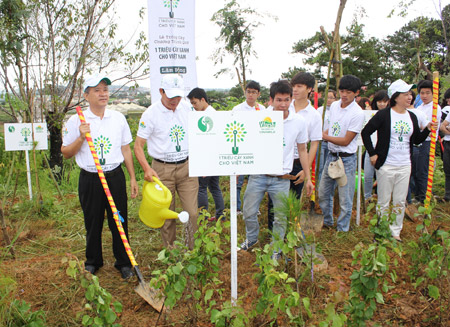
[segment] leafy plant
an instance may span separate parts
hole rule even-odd
[[[349,326],[366,326],[366,321],[372,318],[376,310],[377,304],[384,304],[384,298],[382,292],[386,293],[390,288],[388,284],[387,278],[389,270],[390,257],[387,250],[392,249],[396,254],[401,255],[401,250],[397,244],[393,244],[389,226],[396,218],[395,212],[388,215],[384,215],[380,217],[376,214],[370,221],[370,229],[374,234],[374,243],[367,246],[361,243],[357,244],[352,252],[353,261],[351,265],[360,265],[359,270],[354,270],[351,276],[351,288],[349,294],[349,302],[346,307],[346,311],[350,314],[349,321]]]
[[[179,300],[184,299],[189,309],[190,316],[189,319],[191,324],[195,325],[200,311],[211,315],[213,321],[219,321],[226,315],[235,316],[234,310],[218,312],[216,301],[213,296],[217,293],[220,298],[223,291],[221,287],[222,283],[219,278],[219,273],[221,268],[218,256],[223,255],[222,246],[225,241],[229,242],[229,235],[223,233],[223,228],[229,228],[229,222],[223,223],[219,220],[213,225],[208,225],[205,218],[209,215],[205,213],[199,217],[198,225],[198,229],[195,235],[195,241],[193,250],[189,252],[183,244],[176,242],[174,247],[162,250],[158,255],[157,260],[166,265],[167,269],[153,271],[154,278],[150,281],[151,286],[158,289],[162,289],[166,297],[165,304],[168,308],[172,308]]]
[[[88,302],[84,305],[85,313],[82,318],[82,326],[98,326],[117,327],[122,326],[116,322],[118,316],[116,314],[122,312],[122,304],[117,301],[113,302],[112,295],[99,284],[98,277],[90,274],[86,272],[80,273],[83,269],[78,260],[67,260],[67,258],[63,258],[63,262],[68,262],[69,267],[66,270],[66,274],[76,280],[80,280],[81,285],[85,290],[85,297]]]
[[[448,292],[449,281],[450,262],[449,258],[450,246],[450,232],[440,229],[440,226],[436,226],[436,222],[432,219],[431,215],[434,205],[432,205],[427,208],[423,207],[419,207],[419,213],[425,216],[422,224],[418,225],[416,230],[422,233],[417,242],[413,241],[408,244],[410,246],[409,251],[413,264],[409,274],[414,281],[415,288],[419,288],[423,294],[434,300],[437,300],[440,313],[438,320],[442,323],[443,321],[447,321],[448,318],[443,317],[450,307]],[[434,231],[430,233],[426,232],[430,227]]]
[[[6,326],[9,327],[46,327],[45,315],[42,310],[32,311],[30,305],[23,300],[18,300],[16,299],[12,301],[9,310],[9,316]]]

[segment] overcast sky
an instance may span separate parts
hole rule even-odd
[[[278,79],[282,73],[288,71],[289,67],[298,66],[304,66],[300,55],[292,53],[292,47],[298,40],[311,37],[323,26],[327,32],[333,31],[340,0],[239,0],[238,1],[243,7],[250,6],[258,12],[265,12],[278,17],[278,21],[271,19],[266,20],[264,26],[259,26],[254,35],[254,48],[259,58],[252,58],[249,68],[253,71],[248,75],[248,79],[254,79],[267,86],[273,81]],[[416,0],[405,19],[400,17],[386,18],[399,0],[348,0],[344,12],[339,33],[346,34],[346,28],[350,26],[354,16],[364,8],[365,14],[363,18],[358,17],[365,26],[364,32],[366,36],[381,38],[393,33],[409,21],[421,15],[438,18],[436,6],[439,6],[439,0]],[[196,0],[196,46],[198,87],[207,88],[228,88],[236,85],[238,81],[235,75],[223,75],[217,79],[213,75],[222,67],[214,66],[212,61],[211,56],[218,45],[214,38],[219,34],[219,29],[210,19],[215,12],[223,7],[226,1],[222,0]],[[148,31],[147,20],[140,27],[136,24],[139,9],[147,6],[147,0],[135,0],[131,1],[117,0],[117,7],[120,35],[126,39],[138,29]],[[442,7],[450,3],[450,0],[440,0]],[[143,86],[149,87],[151,81],[139,83]],[[234,71],[231,58],[228,61],[228,66]]]

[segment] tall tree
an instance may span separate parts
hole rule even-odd
[[[216,40],[223,46],[219,46],[213,55],[214,65],[222,64],[225,57],[228,53],[234,57],[234,65],[238,64],[235,68],[238,74],[239,83],[243,89],[246,84],[248,67],[251,57],[257,58],[257,55],[252,46],[253,36],[254,30],[262,24],[260,20],[265,16],[250,8],[243,8],[234,0],[233,0],[224,5],[226,6],[216,12],[211,19],[214,22],[220,27],[220,33]],[[230,72],[230,68],[224,68],[215,74],[216,77],[226,72]]]
[[[2,43],[0,63],[1,68],[0,80],[10,99],[15,98],[22,102],[26,109],[20,112],[10,101],[5,110],[17,120],[30,121],[31,117],[46,120],[50,135],[50,163],[52,167],[63,165],[60,151],[62,122],[66,113],[82,101],[82,91],[81,86],[85,75],[90,73],[112,71],[119,65],[126,67],[126,74],[129,79],[143,77],[146,73],[144,67],[148,54],[144,34],[141,34],[135,45],[134,53],[127,52],[124,41],[116,39],[117,24],[114,19],[114,0],[85,0],[81,1],[69,0],[4,0],[1,5],[7,2],[19,6],[21,10],[16,10],[15,21],[20,23],[19,28],[15,30],[10,30],[4,19],[8,8],[1,7],[0,35],[7,36],[1,39],[9,45],[15,39],[15,45],[7,47]]]

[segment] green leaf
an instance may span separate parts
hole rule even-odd
[[[383,295],[380,293],[376,293],[375,297],[377,302],[383,304],[384,304],[384,302]]]
[[[82,322],[83,326],[88,326],[92,324],[93,323],[93,319],[89,316],[88,315],[84,315],[82,319]]]
[[[197,272],[197,267],[195,265],[191,264],[187,267],[188,274],[189,273],[191,275],[195,275]]]
[[[108,308],[105,315],[106,321],[107,323],[111,324],[115,321],[117,317],[115,312],[110,308]]]
[[[211,289],[210,289],[205,292],[205,296],[204,299],[205,303],[210,300],[213,294],[213,290]]]
[[[312,316],[312,314],[310,308],[310,299],[307,297],[306,297],[302,299],[302,301],[308,316],[310,319]]]
[[[430,296],[434,299],[438,299],[440,295],[439,289],[435,286],[433,285],[428,285],[428,292]]]
[[[119,313],[122,312],[123,308],[121,303],[117,301],[116,300],[113,304],[114,310]]]

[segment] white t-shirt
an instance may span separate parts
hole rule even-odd
[[[329,111],[330,107],[326,107],[325,115],[323,123],[323,131],[327,130],[329,126]],[[320,106],[317,110],[320,115],[322,121],[323,110],[323,106]]]
[[[445,117],[445,121],[449,122],[449,123],[446,128],[447,128],[448,131],[450,131],[450,114],[447,114],[446,119]],[[445,141],[450,141],[450,134],[446,134],[443,139]],[[444,108],[449,108],[450,110],[450,107],[448,106]]]
[[[311,105],[310,101],[308,101],[308,105],[303,109],[296,112],[294,102],[295,104],[295,100],[293,100],[289,108],[292,113],[299,115],[306,121],[308,133],[308,141],[318,141],[322,140],[322,120],[320,115],[318,111]],[[296,145],[294,148],[294,158],[297,159],[299,158],[298,149]]]
[[[300,116],[288,111],[289,113],[288,117],[283,121],[283,174],[289,174],[292,170],[294,158],[294,146],[296,149],[297,144],[306,143],[308,142],[307,128],[305,120]]]
[[[258,103],[254,104],[256,105],[252,107],[253,106],[248,105],[246,101],[245,101],[240,104],[236,105],[232,110],[233,111],[254,111],[265,110],[266,108],[262,105]]]
[[[124,115],[119,112],[106,109],[102,119],[94,114],[88,109],[84,111],[86,122],[90,124],[91,137],[101,165],[104,172],[110,171],[118,167],[124,160],[121,147],[132,142],[132,136],[128,124]],[[96,173],[97,171],[88,143],[84,141],[80,149],[75,155],[75,160],[79,167],[89,172]],[[71,144],[80,136],[79,127],[81,123],[78,115],[73,115],[66,123],[63,129],[63,146],[67,146]]]
[[[365,118],[364,113],[360,106],[354,101],[345,108],[341,108],[341,99],[332,103],[330,107],[329,122],[328,135],[336,137],[344,137],[348,131],[358,134],[361,132]],[[328,142],[328,150],[335,153],[339,152],[343,152],[352,154],[356,152],[357,148],[357,134],[350,143],[346,146],[339,146],[332,143],[333,142]]]
[[[422,111],[425,115],[428,122],[432,121],[433,102],[432,101],[427,104],[422,103],[421,105],[417,107],[417,110]],[[437,120],[438,124],[437,131],[439,130],[440,123],[442,114],[441,112],[441,108],[438,104],[437,111]],[[429,135],[426,140],[426,141],[430,141],[431,139]],[[436,140],[438,136],[438,132],[436,132]],[[431,136],[431,131],[430,134]]]
[[[385,164],[395,166],[403,166],[410,165],[411,162],[410,157],[410,139],[412,135],[413,131],[413,124],[410,116],[408,112],[402,114],[398,113],[391,109],[390,112],[391,119],[391,123],[390,144]]]
[[[139,129],[136,135],[147,140],[147,151],[150,156],[157,159],[168,162],[174,162],[183,160],[188,157],[188,115],[191,110],[190,104],[182,100],[179,104],[175,111],[170,110],[165,107],[160,100],[152,105],[143,113],[139,123]]]
[[[423,130],[428,125],[429,121],[428,121],[426,116],[423,111],[416,109],[417,108],[411,109],[412,108],[408,109],[407,110],[413,113],[417,117],[420,130]]]
[[[214,112],[217,110],[215,109],[210,105],[208,105],[208,107],[202,112],[207,113]],[[194,108],[194,107],[191,106],[191,111],[197,111]]]

